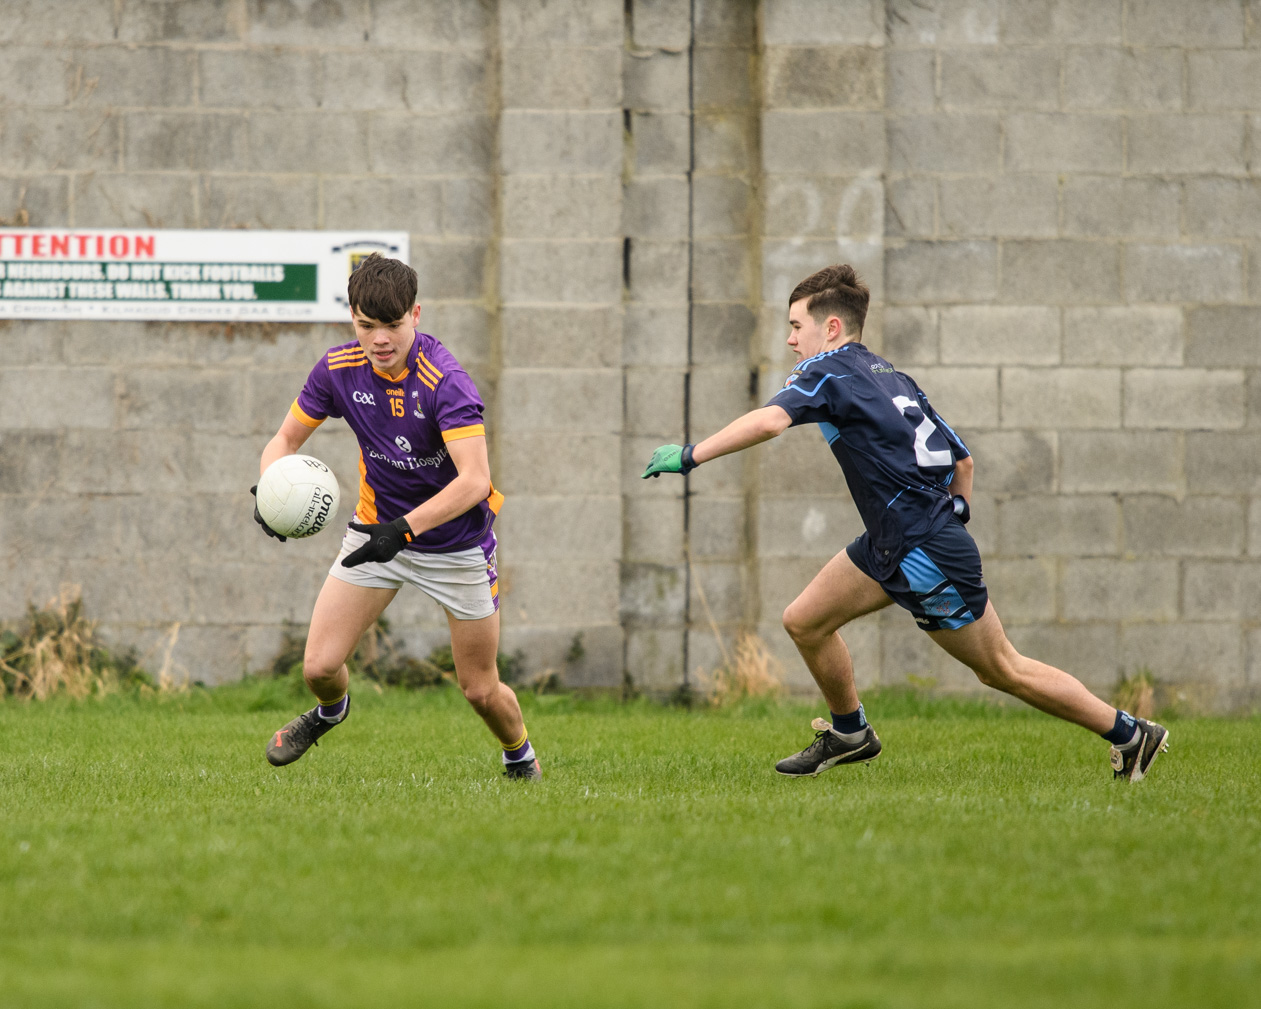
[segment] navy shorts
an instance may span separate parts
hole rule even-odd
[[[912,613],[921,628],[928,631],[960,628],[979,619],[984,613],[989,597],[982,575],[981,559],[974,541],[961,522],[953,518],[927,541],[909,552],[891,576],[883,581],[874,577],[867,563],[868,536],[865,532],[847,547],[847,554],[860,571],[877,581],[894,602]]]

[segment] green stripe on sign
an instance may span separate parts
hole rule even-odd
[[[317,298],[317,264],[284,264],[284,281],[277,283],[255,283],[254,288],[258,301],[284,301],[315,302]]]

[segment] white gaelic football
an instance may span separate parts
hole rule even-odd
[[[257,489],[257,504],[260,515],[269,527],[278,534],[296,538],[308,537],[320,532],[336,514],[340,498],[339,485],[331,469],[321,461],[311,456],[295,454],[284,456],[269,465],[260,478]]]

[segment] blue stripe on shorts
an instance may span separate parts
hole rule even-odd
[[[847,553],[861,571],[877,581],[894,602],[912,613],[921,628],[928,631],[963,628],[984,614],[989,595],[982,578],[980,556],[974,542],[961,523],[953,517],[927,541],[909,551],[888,579],[875,579],[869,560],[869,538],[866,532],[849,545]]]

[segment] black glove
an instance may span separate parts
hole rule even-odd
[[[354,551],[341,562],[344,567],[354,567],[366,562],[386,562],[393,559],[414,537],[410,526],[403,516],[389,523],[364,525],[353,521],[349,523],[349,529],[368,534],[369,541]]]
[[[257,506],[257,500],[255,500],[254,511],[254,519],[268,536],[283,542],[287,542],[287,537],[276,532],[267,525],[260,513]],[[250,487],[250,493],[256,497],[257,495],[257,485]]]
[[[963,496],[953,496],[952,501],[953,512],[963,524],[967,524],[970,518],[970,509],[968,501]]]

